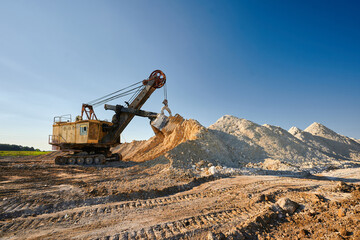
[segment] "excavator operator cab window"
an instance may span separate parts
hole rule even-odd
[[[87,126],[86,125],[82,125],[81,127],[80,125],[80,135],[87,135]]]

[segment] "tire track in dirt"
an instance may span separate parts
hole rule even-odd
[[[229,209],[191,217],[178,220],[155,225],[137,230],[133,231],[124,231],[120,233],[114,235],[106,236],[99,239],[121,240],[134,239],[180,239],[185,237],[189,237],[200,232],[208,231],[211,228],[233,222],[237,223],[245,220],[250,217],[254,216],[259,213],[262,209],[262,207],[258,205],[253,205],[253,206],[238,208]]]
[[[93,207],[90,206],[84,209],[79,209],[73,208],[70,210],[66,210],[62,213],[58,214],[55,216],[41,216],[15,219],[11,222],[5,223],[0,227],[0,232],[13,232],[20,231],[24,229],[33,229],[39,226],[47,226],[63,224],[73,224],[83,217],[88,217],[101,216],[109,214],[116,214],[127,209],[152,208],[165,206],[174,203],[185,201],[190,201],[203,198],[217,196],[226,192],[243,188],[247,185],[251,185],[253,183],[247,184],[239,185],[201,192],[192,193],[162,198],[156,198],[145,200],[122,202],[105,206]],[[16,208],[13,203],[9,208]],[[28,209],[23,211],[29,211]]]
[[[123,202],[106,206],[101,206],[93,208],[89,208],[81,210],[74,208],[56,216],[42,217],[41,215],[34,219],[26,218],[14,219],[12,222],[3,224],[0,228],[1,232],[10,231],[18,231],[25,228],[30,229],[35,227],[38,220],[46,225],[66,223],[74,223],[83,217],[90,217],[104,215],[117,212],[128,209],[145,208],[152,208],[159,207],[178,202],[195,200],[201,198],[216,196],[231,191],[235,191],[254,184],[255,183],[245,184],[232,186],[209,191],[198,193],[192,193],[178,196],[174,196],[162,198],[155,198],[146,200],[142,200]],[[303,190],[304,186],[299,189],[287,189],[287,191],[294,191]],[[12,204],[9,208],[17,208],[20,204],[16,205]],[[31,215],[30,211],[27,209],[22,211]],[[67,212],[72,210],[72,212]]]
[[[29,202],[28,205],[21,202],[13,202],[17,199],[9,199],[4,202],[0,207],[1,212],[0,215],[0,220],[12,219],[15,218],[52,213],[58,212],[79,207],[90,206],[110,203],[143,198],[148,198],[148,200],[139,200],[142,201],[147,201],[153,199],[148,197],[149,196],[161,197],[166,195],[175,194],[187,191],[204,183],[214,181],[220,178],[220,177],[209,176],[209,177],[196,178],[192,181],[188,183],[181,185],[169,187],[162,190],[154,190],[146,192],[134,192],[130,194],[125,194],[111,195],[103,197],[92,198],[59,202],[55,204],[47,204],[43,205],[37,204],[33,202]],[[164,199],[167,201],[173,198],[169,197]]]
[[[74,229],[70,230],[65,233],[68,238],[75,236],[86,239],[111,239],[115,240],[126,239],[180,239],[187,238],[214,228],[231,224],[238,224],[251,217],[255,216],[265,209],[265,204],[259,202],[259,204],[236,208],[231,208],[219,211],[215,211],[205,214],[198,215],[177,220],[153,225],[135,230],[126,230],[119,233],[105,236],[97,231],[101,229],[96,223],[91,223],[90,225],[82,226],[96,232],[101,235],[101,237],[97,237],[91,234],[79,236],[80,232],[78,232]],[[53,238],[61,238],[65,232],[59,232],[55,234],[42,236],[41,237],[51,236]],[[101,219],[97,220],[101,222]]]
[[[150,208],[161,207],[166,205],[183,201],[187,201],[208,197],[213,195],[214,193],[211,192],[207,193],[198,193],[188,194],[177,196],[144,200],[132,201],[119,203],[106,206],[101,206],[93,208],[89,208],[81,210],[72,209],[74,212],[67,212],[59,214],[56,216],[51,216],[47,217],[39,216],[35,218],[22,218],[13,220],[12,222],[3,224],[0,228],[1,232],[10,231],[18,231],[24,229],[30,229],[35,227],[35,223],[39,220],[41,223],[45,223],[49,226],[54,223],[58,224],[63,223],[75,223],[79,219],[83,217],[91,217],[101,215],[114,214],[120,211],[128,209]]]
[[[125,210],[136,210],[142,208],[150,208],[162,207],[170,204],[210,197],[214,197],[219,196],[227,192],[235,193],[248,188],[252,188],[255,186],[269,190],[267,186],[254,182],[250,183],[234,185],[213,190],[209,189],[202,192],[198,192],[160,198],[155,198],[144,200],[121,202],[113,204],[106,203],[106,206],[85,206],[80,209],[73,208],[75,206],[69,206],[73,209],[66,210],[57,214],[53,213],[46,216],[42,215],[35,217],[22,218],[14,219],[10,222],[0,222],[0,233],[8,233],[32,229],[38,229],[44,227],[48,228],[53,226],[60,227],[68,224],[72,225],[84,218],[96,217],[97,220],[110,215],[118,214]],[[162,239],[170,236],[175,238],[184,236],[190,234],[194,234],[200,231],[205,231],[207,224],[211,222],[216,225],[234,218],[236,214],[249,217],[253,215],[253,209],[251,207],[220,211],[215,214],[211,213],[168,223],[163,226],[162,224],[130,232],[126,231],[116,235],[108,236],[108,239],[118,239],[115,237],[119,235],[119,239],[126,239],[126,236],[145,236],[144,239]],[[310,187],[291,188],[282,184],[278,184],[272,187],[277,188],[276,193],[280,195],[290,191],[300,191]],[[10,204],[7,209],[19,209],[28,205],[14,204]],[[197,225],[198,223],[199,227],[188,227]],[[281,187],[287,188],[279,191]],[[230,211],[236,211],[233,213]],[[201,227],[203,225],[206,227]]]

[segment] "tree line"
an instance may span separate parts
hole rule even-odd
[[[35,147],[30,147],[18,145],[12,144],[0,144],[0,151],[41,151],[38,149],[33,148]]]

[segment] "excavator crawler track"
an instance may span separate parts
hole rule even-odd
[[[106,157],[105,155],[101,154],[83,154],[81,155],[75,155],[57,156],[55,159],[55,163],[59,165],[102,165],[106,164],[107,161],[118,161],[122,159],[120,154],[112,154],[111,157]]]

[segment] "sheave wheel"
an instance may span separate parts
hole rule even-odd
[[[157,88],[161,88],[166,82],[166,75],[160,70],[156,70],[152,72],[149,77],[149,80],[155,80],[155,82],[153,86],[153,87]]]

